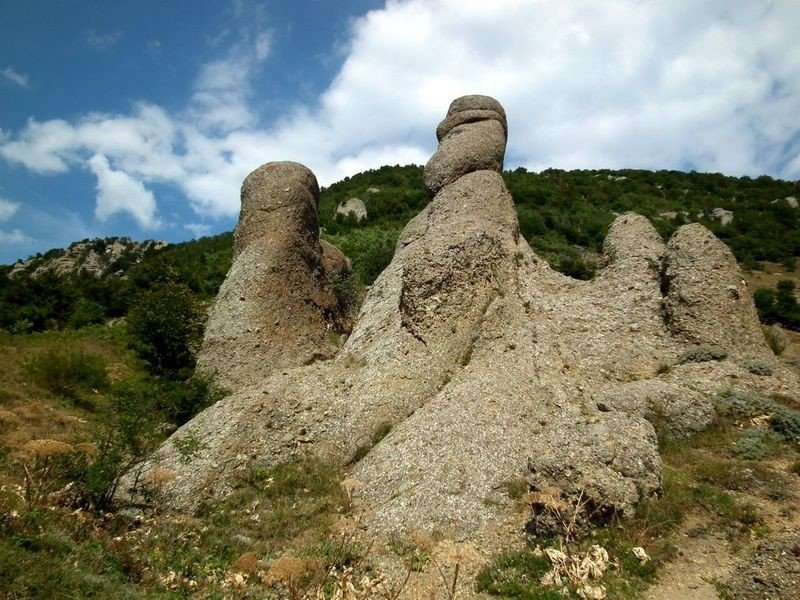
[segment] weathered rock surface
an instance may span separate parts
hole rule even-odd
[[[346,269],[346,260],[337,248],[320,245],[317,209],[319,190],[313,173],[298,163],[282,162],[263,165],[248,176],[242,185],[242,209],[234,237],[233,265],[221,287],[207,325],[203,344],[198,356],[198,371],[214,374],[219,384],[230,390],[238,390],[260,381],[274,371],[333,357],[337,347],[329,341],[328,332],[341,328],[340,317],[343,313],[331,286],[332,276],[340,276]]]
[[[616,386],[598,392],[594,397],[598,410],[620,412],[646,419],[655,425],[659,434],[663,434],[668,439],[676,439],[683,438],[703,430],[713,423],[715,416],[713,408],[704,395],[688,386],[659,379],[649,379]]]
[[[492,98],[484,96],[467,96],[453,102],[444,121],[437,128],[439,147],[425,166],[424,181],[430,197],[435,196],[442,188],[468,173],[481,170],[488,170],[502,172],[507,136],[507,126],[505,112],[498,102]]]
[[[316,236],[315,187],[309,172],[298,166],[263,167],[245,182],[236,259],[218,299],[203,352],[205,368],[218,367],[240,390],[201,413],[172,436],[144,468],[157,464],[177,473],[169,491],[176,507],[190,508],[202,499],[224,497],[237,475],[255,464],[269,466],[308,451],[353,464],[351,476],[362,483],[356,499],[368,535],[423,529],[473,539],[514,513],[514,502],[505,491],[507,482],[526,478],[530,489],[573,507],[589,500],[595,509],[578,516],[625,514],[659,489],[661,478],[654,422],[665,423],[670,435],[683,436],[708,422],[712,410],[707,395],[747,376],[733,360],[661,369],[691,344],[714,343],[751,358],[771,355],[761,336],[752,301],[726,248],[700,225],[684,226],[666,246],[646,218],[633,214],[622,215],[613,223],[604,247],[606,266],[593,281],[577,281],[549,269],[520,235],[512,200],[500,176],[507,128],[503,110],[494,99],[472,95],[455,101],[438,131],[441,144],[424,171],[432,202],[407,224],[398,241],[393,260],[370,288],[349,338],[332,360],[305,365],[309,356],[334,356],[324,337],[335,305],[327,283],[328,267]],[[781,370],[776,376],[756,378],[763,388],[797,389],[797,380]],[[552,529],[554,515],[532,505],[529,528]],[[191,435],[201,449],[188,461],[175,442]],[[379,441],[373,434],[390,429]]]
[[[713,209],[710,215],[712,219],[719,221],[721,225],[726,226],[734,221],[734,213],[731,211],[717,207]]]
[[[747,358],[762,354],[768,355],[752,297],[731,251],[707,229],[698,223],[680,227],[669,241],[663,272],[663,286],[665,294],[665,313],[668,326],[673,333],[696,345],[711,345],[723,348],[738,357]]]

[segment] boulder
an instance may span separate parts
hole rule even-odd
[[[337,205],[336,212],[336,216],[346,217],[350,216],[360,222],[367,219],[367,210],[364,202],[358,198],[351,198]]]
[[[713,423],[716,417],[712,401],[706,396],[688,386],[656,379],[640,380],[608,388],[595,394],[594,399],[597,409],[606,412],[617,411],[626,414],[647,419],[665,439],[680,439],[704,430]]]
[[[505,112],[496,100],[488,97],[475,95],[458,99],[451,104],[447,115],[437,129],[438,149],[425,166],[424,180],[427,191],[431,197],[435,196],[442,188],[454,182],[464,175],[473,171],[488,170],[502,173],[507,135],[507,128]]]

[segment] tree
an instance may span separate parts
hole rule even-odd
[[[195,362],[195,355],[202,338],[204,311],[187,285],[173,281],[164,281],[155,284],[149,289],[141,293],[137,301],[128,314],[127,320],[130,345],[139,356],[146,361],[154,374],[183,379],[193,369]]]

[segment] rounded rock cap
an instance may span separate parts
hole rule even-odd
[[[460,125],[486,120],[495,120],[500,122],[507,138],[508,129],[506,113],[500,102],[490,96],[482,95],[468,95],[457,98],[451,103],[445,118],[439,125],[436,132],[438,142],[442,140],[451,130]]]

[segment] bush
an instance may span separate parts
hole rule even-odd
[[[202,339],[202,331],[205,314],[192,292],[186,285],[172,281],[164,281],[155,285],[140,295],[138,300],[128,314],[127,320],[130,345],[141,358],[146,361],[152,373],[180,378],[188,374],[195,364],[195,355]]]
[[[718,395],[713,401],[718,414],[740,420],[768,416],[770,428],[783,439],[789,441],[795,441],[800,440],[800,411],[791,409],[770,399],[750,394],[737,390]]]
[[[742,458],[749,460],[759,460],[776,453],[778,444],[783,440],[780,436],[766,428],[757,427],[744,429],[741,433],[739,439],[733,444],[733,452]]]
[[[779,355],[783,353],[787,345],[787,339],[781,328],[775,325],[770,326],[762,326],[762,330],[767,343],[775,355]]]
[[[393,256],[396,243],[400,233],[400,229],[381,229],[374,226],[362,229],[354,229],[346,235],[329,236],[329,241],[341,249],[343,253],[351,259],[353,272],[360,282],[366,285],[371,285],[390,262]]]
[[[187,422],[203,409],[219,400],[224,396],[224,392],[215,386],[209,377],[196,375],[186,381],[162,380],[154,384],[155,408],[169,421],[179,426]]]
[[[101,305],[85,298],[80,298],[75,304],[74,310],[69,319],[69,326],[75,329],[98,323],[102,323],[106,317],[106,309]]]
[[[150,382],[128,382],[115,386],[112,392],[108,409],[109,413],[103,421],[104,425],[94,440],[95,452],[76,454],[70,463],[67,477],[74,481],[73,491],[77,503],[85,507],[100,510],[111,508],[121,477],[134,465],[145,459],[155,448],[162,437],[161,424],[155,405],[156,393]]]
[[[749,360],[746,360],[740,363],[740,366],[752,374],[763,376],[769,376],[773,375],[774,371],[773,365],[768,361],[761,359],[753,359]]]
[[[58,395],[73,401],[81,401],[85,393],[106,389],[109,384],[106,371],[106,363],[101,356],[80,351],[70,351],[50,350],[36,356],[26,365],[32,379],[39,385]]]
[[[721,348],[714,346],[695,346],[680,354],[676,359],[676,364],[680,365],[691,362],[703,362],[724,360],[728,355],[727,351]]]

